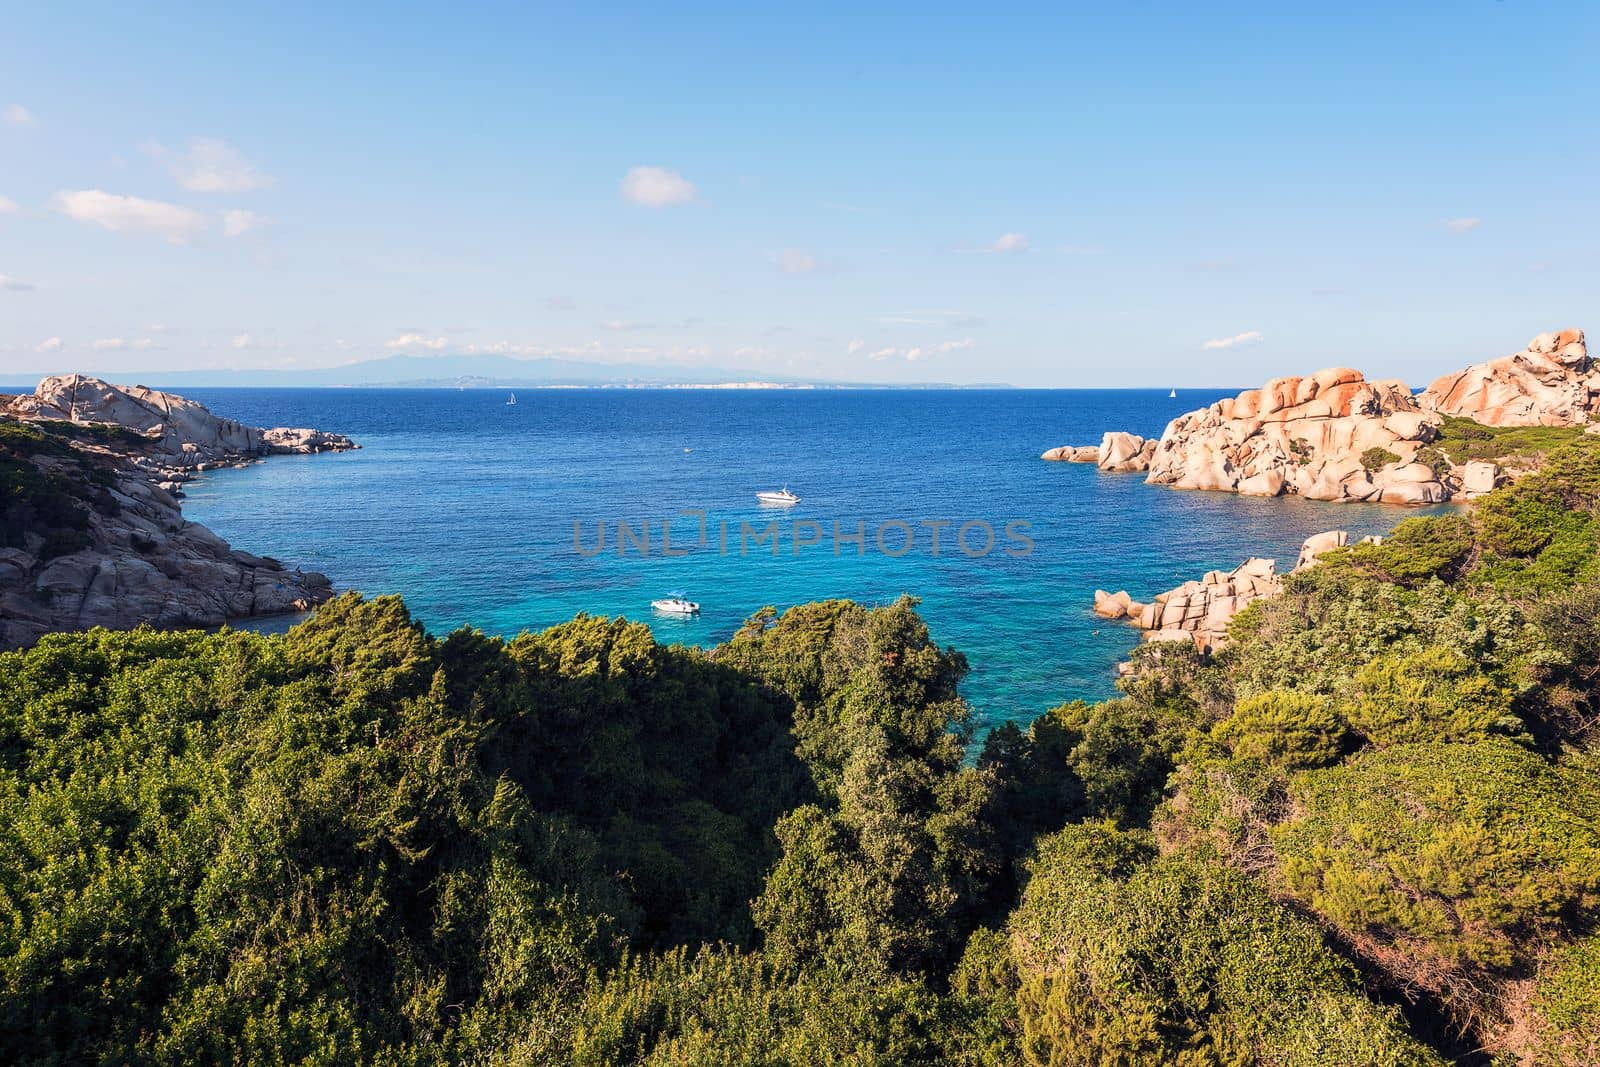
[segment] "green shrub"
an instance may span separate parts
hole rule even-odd
[[[1530,1003],[1531,1061],[1534,1067],[1587,1067],[1600,1062],[1600,936],[1592,936],[1556,951],[1541,967]]]
[[[1429,742],[1369,750],[1338,766],[1301,772],[1291,777],[1292,816],[1272,830],[1284,889],[1337,930],[1342,938],[1402,988],[1419,988],[1439,997],[1460,1020],[1472,1021],[1496,1010],[1486,998],[1494,983],[1483,981],[1527,966],[1530,955],[1600,900],[1600,776],[1588,769],[1555,767],[1520,745],[1497,737],[1466,744]]]
[[[1314,694],[1282,690],[1272,690],[1240,701],[1233,714],[1213,727],[1212,737],[1226,747],[1237,759],[1265,761],[1289,768],[1322,766],[1334,761],[1339,755],[1345,731],[1326,699]]]
[[[1348,550],[1348,562],[1362,572],[1385,581],[1411,586],[1438,576],[1454,578],[1473,550],[1473,530],[1470,522],[1462,516],[1444,515],[1408,519],[1401,522],[1379,543],[1358,544]]]
[[[1512,694],[1507,688],[1483,673],[1458,650],[1435,645],[1417,652],[1382,656],[1361,667],[1355,674],[1353,699],[1344,710],[1351,726],[1375,745],[1407,742],[1471,740],[1491,733],[1522,734],[1524,725],[1511,711]]]
[[[1294,1067],[1332,1063],[1435,1064],[1442,1062],[1405,1033],[1397,1013],[1366,1000],[1351,969],[1326,949],[1317,927],[1276,905],[1254,881],[1219,864],[1178,855],[1156,859],[1147,839],[1083,825],[1042,841],[1024,896],[1008,927],[1018,978],[1017,1002],[1024,1062],[1035,1065],[1085,1063],[1277,1064]]]
[[[1379,447],[1374,447],[1365,450],[1360,458],[1363,468],[1370,472],[1376,471],[1388,465],[1398,463],[1402,457],[1386,449]]]

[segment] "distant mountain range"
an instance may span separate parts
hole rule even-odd
[[[767,375],[756,371],[703,367],[696,368],[657,364],[604,363],[554,358],[521,359],[497,355],[395,355],[328,368],[273,370],[158,370],[100,375],[124,383],[179,389],[187,387],[317,387],[488,388],[593,387],[642,388],[689,387],[848,388],[1009,388],[1005,385],[955,386],[943,383],[866,383]],[[20,381],[28,381],[28,375],[15,375]]]

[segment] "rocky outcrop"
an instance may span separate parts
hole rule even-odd
[[[1377,501],[1417,504],[1446,500],[1450,492],[1431,467],[1414,461],[1418,452],[1434,437],[1438,417],[1422,410],[1402,381],[1367,382],[1358,370],[1331,368],[1307,377],[1280,378],[1174,420],[1168,425],[1150,459],[1148,482],[1182,488],[1222,490],[1265,496],[1293,494],[1329,501]]]
[[[1211,571],[1199,580],[1191,580],[1172,590],[1159,594],[1147,605],[1130,601],[1126,618],[1143,631],[1145,641],[1183,640],[1192,642],[1198,652],[1207,653],[1220,647],[1226,642],[1228,625],[1236,614],[1255,600],[1276,594],[1282,587],[1272,559],[1251,558],[1229,572]]]
[[[1098,450],[1098,464],[1101,470],[1117,472],[1147,471],[1157,446],[1156,441],[1126,432],[1110,432],[1105,434]]]
[[[1461,465],[1460,488],[1461,494],[1470,498],[1490,493],[1504,481],[1502,469],[1496,464],[1488,461],[1474,461]]]
[[[1090,463],[1096,463],[1101,470],[1116,472],[1145,471],[1158,442],[1130,433],[1113,431],[1105,434],[1099,446],[1062,446],[1048,450],[1041,455],[1042,460]]]
[[[124,630],[144,623],[162,627],[215,626],[234,618],[304,611],[332,597],[332,587],[325,575],[287,568],[278,561],[237,551],[204,526],[183,520],[176,500],[140,476],[122,477],[113,493],[119,507],[115,513],[95,513],[90,520],[88,548],[48,559],[43,541],[30,537],[25,547],[0,548],[0,648],[26,647],[46,633],[100,626]]]
[[[1334,549],[1349,546],[1349,533],[1344,530],[1333,530],[1311,536],[1303,542],[1293,571],[1298,572],[1312,566],[1322,554]]]
[[[281,453],[305,453],[357,447],[347,437],[316,430],[261,430],[215,416],[194,401],[146,389],[111,386],[95,379],[70,376],[45,380],[34,395],[0,400],[0,442],[0,482],[17,490],[0,499],[0,648],[25,647],[49,632],[103,626],[113,628],[215,626],[232,619],[306,610],[332,597],[327,577],[234,549],[206,527],[183,519],[176,483],[198,471]],[[17,422],[42,424],[49,432],[17,432]]]
[[[1252,557],[1229,572],[1213,571],[1154,597],[1149,603],[1135,602],[1125,590],[1112,593],[1095,590],[1093,611],[1102,618],[1125,619],[1143,631],[1143,641],[1188,641],[1201,653],[1213,652],[1226,644],[1229,625],[1237,614],[1254,601],[1280,593],[1283,584],[1274,560]],[[1298,572],[1312,566],[1323,553],[1350,545],[1348,531],[1336,530],[1314,535],[1303,542],[1293,571]],[[1382,538],[1368,537],[1361,542],[1380,542]]]
[[[1099,450],[1097,446],[1073,446],[1067,445],[1050,449],[1040,455],[1042,460],[1055,461],[1092,463],[1099,463]]]
[[[1582,330],[1573,329],[1536,336],[1523,351],[1438,378],[1417,398],[1423,409],[1446,415],[1467,417],[1489,426],[1560,426],[1583,425],[1600,420],[1600,367],[1589,357]]]
[[[0,399],[0,412],[24,421],[66,421],[81,425],[101,424],[119,427],[145,438],[150,444],[130,457],[140,466],[171,481],[190,473],[258,459],[273,454],[303,454],[359,448],[349,437],[319,430],[288,428],[261,429],[216,416],[197,401],[140,386],[118,386],[90,376],[64,375],[45,378],[32,394]]]

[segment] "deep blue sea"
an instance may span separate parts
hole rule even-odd
[[[1212,568],[1230,568],[1252,554],[1290,563],[1306,535],[1340,526],[1358,534],[1385,531],[1409,512],[1392,506],[1253,499],[1148,486],[1141,475],[1104,475],[1091,465],[1041,462],[1038,453],[1060,444],[1096,443],[1106,429],[1158,435],[1169,419],[1234,391],[1094,391],[848,391],[522,390],[511,407],[504,391],[186,389],[215,412],[255,425],[315,426],[355,436],[364,449],[346,454],[281,458],[191,482],[184,511],[241,548],[326,572],[338,587],[401,595],[435,633],[468,624],[502,636],[549,626],[583,612],[647,620],[662,641],[708,646],[724,640],[755,610],[833,596],[880,604],[907,592],[918,597],[936,639],[964,651],[973,668],[964,690],[982,725],[1035,715],[1073,697],[1102,698],[1113,693],[1113,666],[1137,641],[1136,631],[1091,615],[1092,590],[1125,588],[1141,600]],[[649,601],[679,588],[703,605],[699,617],[682,619],[653,614]],[[787,485],[803,500],[778,511],[757,505],[755,491]],[[779,523],[778,555],[769,543],[740,550],[741,523],[760,531]],[[649,522],[649,556],[617,542],[619,521],[639,536]],[[993,527],[996,545],[985,554],[983,525],[968,527],[965,554],[955,542],[959,526],[969,522]],[[836,521],[844,534],[866,530],[864,551],[832,536]],[[1004,532],[1008,523],[1025,523],[1032,552]],[[935,555],[926,522],[948,520]],[[663,521],[671,521],[673,557],[662,555]],[[605,525],[605,550],[593,554],[599,524]]]

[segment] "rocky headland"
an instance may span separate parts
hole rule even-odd
[[[217,625],[232,619],[305,610],[330,598],[333,590],[327,577],[234,549],[206,527],[183,519],[177,485],[201,471],[253,462],[270,455],[338,451],[359,447],[345,436],[307,429],[260,429],[217,417],[195,401],[141,387],[124,387],[77,375],[46,378],[32,395],[0,396],[0,605],[0,648],[26,647],[48,632],[94,627],[129,628],[144,623],[165,627]]]
[[[1440,378],[1418,396],[1400,380],[1369,381],[1353,368],[1329,368],[1305,377],[1283,377],[1174,419],[1155,442],[1127,433],[1107,433],[1099,446],[1065,446],[1044,452],[1042,459],[1095,463],[1106,471],[1143,471],[1151,484],[1265,496],[1292,494],[1328,501],[1428,504],[1486,493],[1509,474],[1497,464],[1454,453],[1439,440],[1447,419],[1467,420],[1483,427],[1542,426],[1600,428],[1600,369],[1588,355],[1582,331],[1569,330],[1537,336],[1524,351]]]

